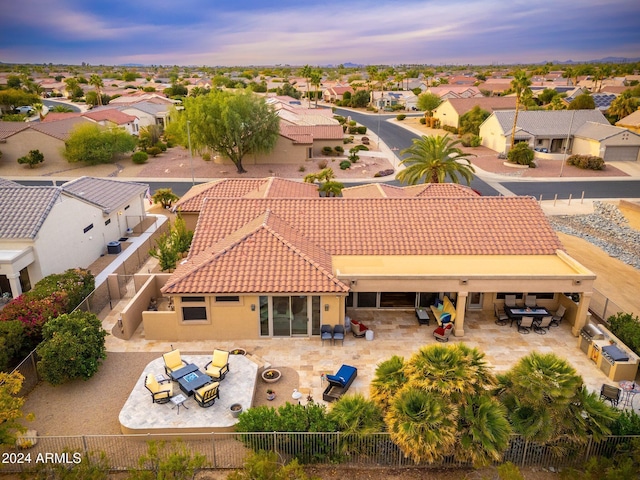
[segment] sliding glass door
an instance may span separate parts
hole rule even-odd
[[[276,296],[270,297],[272,304],[271,331],[273,336],[308,336],[314,334],[319,334],[320,324],[320,296],[302,296]],[[267,335],[262,316],[261,315],[261,335]]]

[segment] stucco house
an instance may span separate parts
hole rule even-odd
[[[640,133],[640,108],[634,112],[622,118],[617,122],[616,121],[616,126],[622,127],[627,129],[636,133]]]
[[[439,97],[443,100],[450,98],[462,98],[483,97],[483,96],[478,87],[471,86],[440,85],[442,86],[428,87],[424,93],[430,93]]]
[[[527,142],[531,147],[539,150],[545,149],[551,154],[563,154],[568,141],[568,151],[571,151],[574,134],[587,122],[591,122],[609,125],[608,121],[599,110],[540,110],[536,111],[519,111],[515,134],[515,142]],[[480,135],[482,139],[482,145],[498,152],[507,152],[510,147],[515,111],[495,111],[480,127]]]
[[[640,134],[627,130],[627,129],[611,125],[591,122],[586,122],[576,131],[572,148],[572,154],[594,155],[602,158],[606,161],[638,161],[640,158]]]
[[[381,197],[379,189],[353,192],[355,198],[253,198],[247,193],[241,198],[204,197],[201,202],[197,225],[189,256],[170,275],[149,279],[139,294],[144,295],[145,288],[156,289],[146,295],[162,295],[173,309],[141,312],[145,335],[148,340],[230,340],[319,335],[321,324],[342,324],[347,316],[357,319],[360,311],[406,309],[432,305],[435,299],[447,296],[455,306],[455,336],[465,335],[465,316],[468,311],[487,311],[493,327],[493,305],[503,303],[506,294],[515,292],[521,300],[525,293],[535,293],[539,304],[552,310],[565,304],[575,336],[586,320],[595,275],[569,256],[534,198],[528,197],[481,197],[465,187],[452,189],[448,186],[431,185],[422,189],[423,196],[391,189]],[[574,303],[564,292],[578,293],[580,300]]]
[[[93,110],[82,114],[82,116],[104,127],[110,128],[117,127],[122,129],[132,135],[138,135],[140,127],[138,117],[122,112],[115,108],[104,108],[106,109]]]
[[[0,164],[15,164],[18,158],[27,155],[30,150],[37,149],[44,155],[45,159],[62,159],[61,151],[64,149],[66,140],[75,126],[84,123],[90,123],[92,121],[77,114],[70,114],[71,116],[58,121],[40,122],[0,122],[0,150],[2,154]]]
[[[147,185],[101,178],[82,177],[58,186],[25,186],[5,180],[0,180],[0,279],[0,290],[16,297],[47,275],[76,267],[85,268],[108,251],[107,243],[118,240],[127,235],[127,229],[135,226],[146,216],[144,202]]]
[[[325,89],[322,93],[322,97],[325,102],[331,102],[342,101],[344,98],[344,94],[348,92],[352,95],[354,94],[354,89],[350,86],[337,85]]]
[[[382,109],[386,107],[392,107],[396,105],[401,105],[407,110],[415,110],[417,107],[417,96],[411,91],[372,91],[370,95],[370,99],[371,105],[375,108]]]
[[[442,102],[433,112],[435,118],[439,119],[441,124],[456,128],[460,127],[460,118],[476,106],[490,113],[499,110],[515,110],[516,106],[516,97],[472,97],[470,98],[449,98]]]

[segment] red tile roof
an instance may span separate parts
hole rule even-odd
[[[280,126],[280,131],[281,135],[301,143],[308,143],[313,140],[342,140],[344,136],[342,126],[338,124],[332,125],[312,125],[308,126],[292,125],[286,125],[284,124]]]
[[[196,232],[190,254],[196,255],[238,230],[268,209],[290,225],[295,226],[305,238],[326,250],[332,255],[551,255],[563,247],[535,199],[531,197],[421,197],[415,198],[372,198],[262,199],[208,199],[200,213]],[[270,262],[266,255],[263,261]]]
[[[114,108],[110,109],[107,109],[87,112],[82,115],[97,122],[108,121],[120,125],[130,123],[135,121],[137,117],[127,114]]]
[[[413,186],[401,187],[383,184],[368,184],[342,189],[342,195],[346,198],[398,198],[421,197],[460,197],[458,196],[475,197],[479,195],[472,189],[462,185],[450,183],[435,184],[433,183],[427,183]]]
[[[213,246],[183,262],[162,289],[163,293],[173,294],[190,293],[280,293],[320,292],[346,293],[349,287],[338,280],[331,272],[331,259],[328,253],[307,239],[267,209],[266,211],[235,232],[222,239]]]
[[[184,212],[199,212],[205,198],[240,198],[244,197],[257,198],[318,198],[318,190],[316,185],[274,177],[259,179],[223,179],[194,186],[176,203],[175,209]]]

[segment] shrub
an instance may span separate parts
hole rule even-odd
[[[38,150],[30,150],[28,155],[18,158],[17,161],[20,164],[25,164],[29,166],[29,168],[33,168],[38,164],[44,162],[44,155]]]
[[[637,354],[640,355],[640,318],[627,313],[617,313],[617,314],[609,317],[608,319],[610,331]]]
[[[356,126],[357,124],[358,123],[354,120],[350,120],[348,123],[349,126]]]
[[[205,161],[210,161],[211,159],[211,154],[207,152],[203,154],[202,155],[202,159]]]
[[[420,124],[425,125],[426,123],[426,118],[422,117],[419,120]]]
[[[473,134],[469,133],[467,133],[462,136],[460,140],[462,145],[466,147],[470,147],[473,136]]]
[[[105,338],[108,334],[102,327],[102,322],[92,313],[77,311],[73,313],[61,315],[49,321],[43,328],[43,341],[36,349],[41,358],[37,364],[38,373],[48,382],[53,385],[58,385],[76,378],[89,379],[96,373],[102,360],[106,358]]]
[[[135,152],[132,156],[132,159],[133,163],[138,164],[142,164],[146,163],[148,159],[148,155],[146,152],[142,151],[137,151],[139,152]]]
[[[304,165],[300,165],[302,166],[299,166],[298,171],[300,172],[304,172],[306,171],[306,167]]]
[[[140,480],[161,479],[184,480],[193,479],[200,476],[197,474],[208,465],[205,455],[193,451],[180,441],[168,443],[165,449],[166,442],[162,441],[151,441],[147,443],[148,447],[147,453],[139,458],[138,462],[139,466],[138,470],[130,471],[127,477],[130,480]]]
[[[167,148],[167,146],[165,143],[161,142],[157,142],[154,146],[159,148],[162,152],[166,152]]]
[[[95,278],[89,270],[77,268],[75,269],[69,269],[60,274],[51,274],[36,283],[33,289],[26,294],[39,299],[45,299],[55,293],[60,291],[65,293],[67,297],[66,313],[69,313],[77,307],[95,288]]]
[[[363,135],[367,133],[367,127],[365,126],[358,126],[357,129],[357,133]]]
[[[350,152],[365,151],[369,151],[369,149],[367,146],[363,145],[356,145],[350,149]]]
[[[526,165],[535,168],[535,164],[533,163],[534,157],[534,152],[529,146],[526,142],[519,142],[508,152],[507,157],[509,162],[521,165]]]
[[[353,143],[354,141],[354,136],[344,137],[343,142],[344,144]]]
[[[398,121],[402,121],[406,118],[406,114],[398,114],[396,117],[396,118]]]
[[[358,127],[354,126],[349,126],[348,129],[348,133],[352,135],[354,135],[358,133]]]
[[[333,151],[332,147],[328,146],[324,146],[326,147],[323,147],[321,152],[322,152],[323,155],[330,155],[334,152]]]
[[[345,170],[351,167],[351,163],[349,160],[345,160],[340,162],[339,166],[341,170]]]
[[[471,145],[471,147],[478,147],[480,146],[482,141],[482,137],[478,136],[479,135],[474,135],[470,143]]]
[[[605,164],[604,160],[600,157],[589,155],[576,155],[578,154],[569,156],[566,162],[568,165],[572,165],[582,169],[601,170],[605,168]]]
[[[446,125],[443,125],[441,128],[446,131],[454,134],[458,134],[458,128]]]
[[[338,115],[334,115],[334,119],[335,119],[340,123],[338,124],[342,125],[346,123],[346,118],[343,116]]]
[[[380,177],[392,175],[394,172],[394,170],[392,169],[385,169],[387,170],[382,170],[375,173],[374,176],[375,178]]]
[[[24,336],[24,326],[20,321],[16,320],[0,322],[0,371],[6,371],[18,360],[28,353],[22,351]]]
[[[327,160],[324,159],[317,162],[317,164],[318,168],[321,169],[321,170],[326,168],[328,163]]]
[[[162,153],[162,151],[159,147],[155,146],[154,146],[147,149],[147,153],[153,157],[155,157],[161,153]]]
[[[344,153],[344,149],[343,147],[338,145],[334,147],[335,152],[341,155]]]

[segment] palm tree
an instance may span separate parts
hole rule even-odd
[[[96,92],[97,96],[97,100],[98,106],[101,106],[102,104],[101,88],[105,86],[104,85],[102,78],[98,75],[96,74],[92,74],[89,80],[89,84],[95,87]]]
[[[395,355],[388,359],[377,365],[374,377],[370,385],[370,398],[374,401],[382,408],[387,409],[391,400],[404,385],[407,380],[404,370],[404,358]]]
[[[318,87],[321,85],[322,75],[320,71],[317,70],[312,72],[310,78],[310,82],[315,88],[315,106],[317,109],[318,99]]]
[[[565,440],[576,442],[585,442],[589,435],[605,435],[614,416],[603,407],[596,405],[595,400],[583,389],[583,380],[567,361],[553,354],[542,354],[535,352],[523,358],[507,372],[498,376],[498,386],[495,391],[499,400],[506,406],[511,424],[516,432],[533,441],[549,443]],[[557,449],[557,453],[562,454],[563,450]]]
[[[385,418],[391,438],[403,452],[407,456],[411,457],[416,462],[427,462],[434,463],[451,454],[457,439],[457,423],[456,418],[457,408],[449,399],[409,386],[400,392],[394,399]]]
[[[413,145],[401,151],[401,155],[410,155],[400,162],[406,167],[395,176],[399,181],[413,185],[420,183],[444,183],[447,176],[453,183],[459,183],[459,174],[469,185],[475,171],[467,157],[476,155],[463,152],[458,146],[461,140],[451,141],[448,135],[432,137],[423,136],[418,139],[413,139]]]
[[[531,84],[530,78],[525,74],[527,73],[521,70],[517,70],[514,74],[514,77],[511,83],[511,85],[515,92],[516,96],[516,107],[513,126],[511,136],[511,143],[510,148],[513,149],[515,142],[515,134],[517,123],[518,116],[521,103],[524,94],[526,90],[530,90],[529,87]]]
[[[631,96],[630,91],[625,91],[612,102],[608,111],[609,115],[617,117],[618,120],[629,115],[638,109],[640,105],[640,100],[636,97]]]
[[[309,86],[310,78],[312,73],[312,69],[308,64],[301,68],[300,75],[306,80],[307,90],[308,106],[310,109],[310,99]]]

